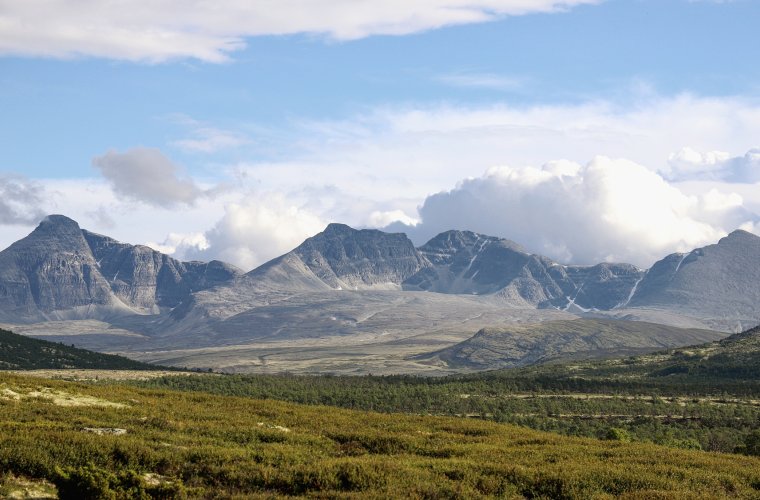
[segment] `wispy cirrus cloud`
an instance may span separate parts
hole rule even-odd
[[[211,154],[226,150],[235,149],[253,142],[248,135],[240,130],[233,130],[210,124],[181,113],[174,113],[158,117],[158,119],[180,128],[183,137],[169,142],[171,146],[188,153],[198,153]]]
[[[172,142],[171,144],[185,151],[200,153],[214,153],[223,150],[237,148],[251,142],[244,134],[210,127],[200,127],[192,130],[189,138],[181,139]]]
[[[451,86],[456,87],[482,89],[501,91],[514,91],[525,87],[528,82],[528,78],[509,76],[490,73],[466,73],[455,73],[438,76],[435,81]]]
[[[227,61],[232,53],[245,47],[245,38],[266,35],[317,34],[338,40],[358,39],[374,35],[404,35],[448,26],[492,21],[507,16],[563,11],[578,5],[598,3],[602,0],[413,0],[409,1],[339,0],[281,0],[275,3],[244,0],[219,0],[212,2],[201,0],[140,0],[126,3],[114,0],[49,0],[43,3],[25,0],[9,0],[0,4],[0,54],[61,58],[84,56],[157,63],[180,58],[191,58],[214,63]]]

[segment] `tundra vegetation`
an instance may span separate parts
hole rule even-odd
[[[756,498],[760,492],[760,458],[673,448],[640,442],[627,442],[624,431],[615,431],[612,440],[571,437],[478,419],[382,413],[197,392],[141,388],[125,384],[45,380],[6,373],[0,375],[0,470],[4,475],[55,484],[60,498],[214,498],[303,495],[337,497],[475,498],[497,496],[512,498],[584,498],[618,496],[630,498],[686,497],[693,498],[739,497]],[[69,394],[91,403],[64,406],[34,393]]]
[[[708,451],[750,453],[758,449],[752,440],[760,430],[760,327],[716,342],[628,358],[546,365],[458,376],[430,378],[410,376],[368,377],[271,375],[242,375],[156,378],[139,384],[144,387],[200,391],[218,394],[274,399],[300,403],[336,406],[367,411],[472,417],[556,432],[566,435],[607,439],[615,435],[624,435],[635,441]]]
[[[718,342],[625,359],[543,366],[442,378],[302,376],[179,375],[142,380],[53,380],[0,371],[0,492],[8,496],[22,486],[28,491],[68,498],[240,498],[304,495],[320,497],[503,498],[760,498],[760,389],[757,332],[749,331]]]

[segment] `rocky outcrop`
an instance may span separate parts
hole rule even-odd
[[[195,262],[180,262],[147,247],[124,244],[110,238],[82,230],[76,222],[62,215],[52,215],[45,218],[31,234],[0,252],[0,317],[13,322],[49,319],[96,318],[111,314],[155,313],[164,307],[173,308],[194,291],[211,287],[231,280],[242,273],[234,267],[217,261],[209,263]]]
[[[572,282],[574,287],[572,294],[565,297],[568,301],[564,307],[568,307],[571,303],[582,310],[596,309],[601,310],[610,310],[625,306],[640,279],[645,275],[645,271],[630,264],[614,263],[603,263],[592,266],[560,266]]]
[[[448,231],[438,235],[418,249],[430,264],[403,282],[404,288],[410,290],[421,290],[442,293],[469,294],[485,294],[494,293],[505,287],[521,273],[531,256],[520,247],[511,241],[464,231]]]

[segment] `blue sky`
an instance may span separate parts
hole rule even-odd
[[[418,241],[451,224],[516,239],[530,248],[566,261],[627,260],[645,266],[657,255],[706,243],[737,227],[757,230],[760,185],[753,150],[760,146],[760,66],[754,62],[760,42],[760,1],[619,0],[409,2],[385,7],[359,2],[291,0],[276,13],[233,0],[219,2],[222,15],[193,15],[182,1],[134,2],[136,12],[126,15],[107,2],[79,11],[71,1],[55,0],[44,13],[28,6],[37,2],[7,1],[0,14],[14,29],[0,30],[0,172],[15,183],[2,188],[9,201],[0,207],[0,243],[3,247],[30,230],[42,211],[68,213],[84,226],[136,243],[148,243],[181,257],[222,257],[249,268],[286,250],[330,221],[381,227],[399,220]],[[642,167],[638,190],[662,193],[664,216],[653,213],[654,221],[624,215],[636,206],[617,206],[610,176],[604,175],[606,190],[576,201],[578,224],[597,251],[556,228],[557,213],[545,211],[530,228],[520,228],[521,210],[542,211],[528,202],[508,204],[513,216],[503,216],[501,201],[540,198],[534,178],[544,176],[547,189],[563,175],[577,182],[572,192],[588,190],[597,154],[610,159],[604,168],[614,173]],[[478,197],[494,196],[494,203],[459,207],[460,191],[474,187],[468,178],[494,185]],[[444,192],[451,206],[433,214],[431,195]],[[547,163],[564,159],[579,166],[558,173]],[[14,197],[19,185],[40,196]],[[441,216],[449,211],[469,214],[470,220]],[[588,237],[606,225],[610,238]],[[597,207],[598,221],[588,220],[590,207]],[[147,35],[154,32],[163,34],[158,44]],[[633,248],[644,234],[645,250]]]

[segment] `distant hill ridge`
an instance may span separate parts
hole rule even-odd
[[[654,346],[669,347],[699,344],[720,338],[716,332],[707,330],[678,328],[654,323],[601,319],[577,319],[573,320],[547,321],[539,324],[517,325],[501,329],[483,329],[469,339],[445,349],[420,357],[429,360],[439,360],[451,367],[459,367],[482,370],[528,366],[563,359],[584,359],[638,354],[657,350]]]
[[[98,353],[65,345],[32,338],[17,334],[0,328],[0,370],[64,369],[113,369],[136,370],[156,370],[157,366],[132,360],[121,356]]]
[[[577,363],[567,363],[528,368],[524,373],[545,374],[550,378],[627,383],[662,384],[676,386],[686,384],[696,387],[700,386],[709,387],[718,392],[725,391],[729,383],[733,390],[743,390],[746,383],[760,380],[760,325],[717,341],[696,344],[622,359],[596,360]],[[492,374],[507,374],[507,371],[497,371]],[[750,386],[746,386],[747,390],[752,390]]]

